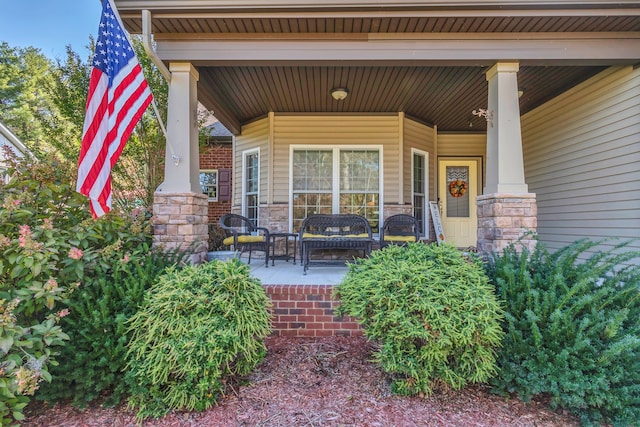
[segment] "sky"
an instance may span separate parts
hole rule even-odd
[[[85,47],[89,42],[90,34],[96,39],[101,11],[101,0],[0,0],[0,42],[7,42],[10,47],[25,47],[32,46],[40,49],[42,53],[51,59],[62,59],[66,58],[65,47],[70,44],[73,50],[83,58],[90,53]]]

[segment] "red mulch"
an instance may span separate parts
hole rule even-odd
[[[311,339],[274,337],[267,340],[268,353],[266,358],[249,377],[250,384],[233,391],[215,407],[201,413],[173,413],[160,419],[145,420],[142,426],[301,426],[369,427],[398,426],[489,426],[493,427],[514,426],[558,427],[579,426],[578,420],[570,415],[549,410],[544,402],[536,401],[525,403],[515,399],[505,399],[489,393],[485,386],[472,386],[460,391],[455,391],[442,387],[428,398],[395,396],[390,394],[389,378],[370,360],[374,345],[361,338],[332,337]],[[22,426],[40,426],[117,427],[137,425],[134,414],[124,408],[103,408],[98,405],[82,410],[59,404],[48,408],[39,403],[33,403],[26,409],[27,418]]]

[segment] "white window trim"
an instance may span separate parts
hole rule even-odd
[[[219,193],[219,174],[218,169],[200,169],[199,173],[210,173],[215,172],[216,174],[216,197],[210,197],[208,198],[208,202],[216,202],[218,201]]]
[[[260,201],[261,173],[260,166],[261,161],[260,156],[260,148],[256,148],[252,149],[249,149],[242,152],[242,186],[241,184],[242,192],[241,204],[242,210],[242,215],[247,217],[246,194],[246,160],[249,155],[257,154],[258,170],[258,189],[257,193],[258,207],[258,216],[257,221],[259,226],[260,218],[260,207],[259,209]]]
[[[411,203],[413,208],[414,184],[414,155],[419,155],[424,156],[425,162],[425,174],[424,178],[425,188],[425,205],[423,208],[425,217],[424,219],[425,229],[423,235],[424,238],[430,239],[430,226],[429,228],[430,220],[429,197],[429,153],[425,151],[415,148],[411,148]]]
[[[319,145],[291,144],[289,152],[289,187],[288,191],[289,205],[289,221],[288,228],[291,233],[293,229],[293,153],[297,150],[332,150],[333,158],[333,168],[332,209],[334,213],[339,211],[339,204],[340,186],[335,184],[339,182],[339,167],[336,167],[339,163],[340,150],[371,150],[369,151],[377,150],[379,154],[379,204],[378,209],[380,214],[378,220],[381,227],[384,220],[383,216],[384,194],[384,164],[383,145],[355,145],[351,144],[341,145]]]

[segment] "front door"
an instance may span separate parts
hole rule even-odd
[[[478,190],[478,165],[476,160],[439,160],[439,194],[441,206],[441,218],[446,242],[459,247],[477,246],[477,225],[476,198]]]

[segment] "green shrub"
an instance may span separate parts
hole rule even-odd
[[[49,367],[56,363],[56,352],[68,338],[58,323],[69,311],[61,307],[61,301],[84,279],[85,265],[94,256],[82,246],[91,236],[91,230],[84,227],[83,221],[90,219],[85,200],[72,188],[68,168],[51,158],[34,163],[27,159],[19,160],[9,156],[11,180],[5,185],[0,184],[0,348],[0,426],[23,419],[22,411],[43,380],[50,381]]]
[[[125,357],[129,338],[126,322],[142,305],[145,292],[164,271],[166,267],[181,263],[180,254],[164,254],[150,249],[150,242],[138,233],[128,234],[131,227],[119,227],[121,221],[112,221],[121,240],[100,252],[100,262],[96,262],[90,278],[86,278],[80,289],[73,293],[67,302],[71,313],[61,320],[61,325],[70,338],[70,344],[61,350],[60,364],[51,368],[52,383],[43,385],[37,396],[38,400],[57,401],[70,399],[73,405],[83,407],[93,400],[104,397],[102,404],[108,406],[117,404],[129,393],[124,378]]]
[[[640,266],[623,266],[639,253],[622,252],[626,243],[608,251],[587,253],[601,243],[581,240],[550,255],[540,242],[532,253],[526,250],[520,253],[512,246],[493,258],[487,265],[487,272],[500,297],[506,301],[505,329],[506,334],[498,360],[502,374],[493,380],[496,390],[504,394],[515,393],[525,401],[535,395],[544,394],[550,396],[552,407],[561,406],[579,415],[585,425],[597,425],[604,420],[620,426],[639,425],[640,413]]]
[[[147,218],[144,213],[118,216],[115,211],[97,221],[90,217],[87,198],[75,192],[74,167],[51,157],[45,157],[38,162],[9,156],[11,181],[5,185],[0,185],[0,323],[0,425],[23,419],[22,410],[37,389],[36,398],[56,400],[72,396],[77,404],[90,400],[111,384],[119,384],[117,371],[122,367],[124,355],[123,329],[122,324],[142,299],[140,288],[164,266],[157,256],[148,253],[151,242]]]
[[[170,268],[148,292],[142,307],[131,319],[129,326],[132,336],[129,346],[127,375],[131,388],[130,407],[138,408],[138,418],[159,417],[173,409],[186,410],[203,410],[213,405],[224,390],[223,384],[234,376],[248,374],[262,359],[267,351],[262,340],[271,332],[268,309],[269,301],[259,281],[249,275],[249,267],[237,260],[226,262],[214,261],[198,266],[188,266],[181,270]]]
[[[496,372],[494,348],[499,345],[502,334],[500,326],[502,311],[479,261],[475,259],[466,259],[457,249],[446,245],[440,246],[415,243],[406,248],[392,245],[350,265],[348,274],[336,289],[336,296],[341,302],[337,313],[353,316],[361,323],[367,338],[380,342],[381,346],[375,357],[385,371],[393,374],[395,378],[392,386],[393,392],[409,395],[421,393],[430,394],[434,381],[441,381],[459,390],[470,382],[483,382]]]

